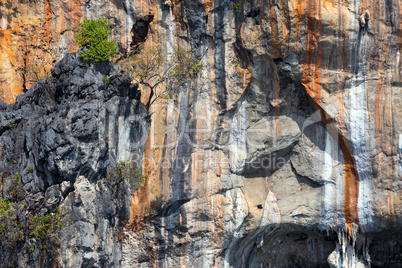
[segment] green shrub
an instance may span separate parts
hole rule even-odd
[[[12,120],[8,122],[7,125],[9,128],[12,128],[16,126],[15,120]]]
[[[7,183],[4,186],[5,180],[7,178],[2,179],[2,183],[6,191],[2,194],[4,194],[12,201],[18,202],[19,201],[24,200],[25,196],[22,183],[21,176],[20,172],[17,172],[15,176],[11,177],[8,177]]]
[[[29,166],[27,169],[28,173],[32,174],[34,171],[34,167],[33,166]]]
[[[31,238],[35,238],[39,245],[41,249],[46,249],[46,250],[50,249],[54,246],[59,246],[58,239],[58,235],[62,227],[67,225],[63,220],[67,213],[61,213],[59,208],[57,206],[52,213],[40,216],[38,215],[30,215],[28,222],[29,226],[29,231],[30,231],[29,235]]]
[[[17,252],[21,250],[25,245],[29,245],[31,253],[36,250],[51,252],[56,252],[58,245],[58,237],[61,229],[68,224],[64,219],[66,215],[57,208],[51,213],[42,214],[45,203],[45,199],[38,199],[32,203],[28,204],[27,197],[23,188],[21,172],[13,172],[16,167],[12,165],[4,170],[0,175],[0,248],[8,252],[9,256],[15,256]],[[34,168],[30,166],[26,169],[29,173],[34,172]],[[11,263],[17,263],[17,258],[10,257]],[[5,157],[5,155],[1,155],[0,157]]]
[[[141,167],[138,166],[136,159],[133,157],[129,160],[123,161],[116,163],[115,171],[108,174],[107,179],[113,184],[113,188],[118,191],[122,189],[125,194],[127,190],[130,190],[130,194],[134,193],[138,189],[144,185],[145,181],[149,176],[149,174],[141,175]],[[128,188],[126,189],[124,185],[124,182],[128,183]]]
[[[239,60],[237,56],[235,55],[234,54],[234,58],[235,66],[238,67],[239,67]]]
[[[109,85],[110,83],[109,76],[108,75],[104,75],[103,77],[104,79],[104,83],[105,85]]]
[[[240,10],[242,5],[241,2],[238,2],[234,4],[234,8],[238,13]]]
[[[118,48],[117,44],[113,41],[109,41],[108,37],[111,31],[106,18],[101,19],[84,19],[84,22],[80,24],[78,29],[75,35],[77,45],[81,48],[85,48],[88,50],[82,51],[81,56],[86,60],[90,60],[96,63],[107,62],[109,61],[109,58],[115,56],[118,52]]]

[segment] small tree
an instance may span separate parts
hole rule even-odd
[[[150,94],[146,106],[148,109],[154,102],[160,98],[173,98],[173,95],[179,91],[182,86],[188,82],[191,78],[195,78],[204,66],[201,64],[200,60],[193,60],[190,53],[183,49],[176,48],[174,52],[169,54],[164,53],[160,45],[153,49],[147,49],[142,46],[139,46],[136,53],[122,62],[122,64],[129,76],[133,78],[138,83],[150,89]]]
[[[88,48],[80,54],[86,60],[90,60],[96,63],[105,62],[109,61],[109,58],[115,56],[118,52],[118,48],[117,44],[113,41],[109,41],[108,37],[111,31],[111,29],[108,23],[106,18],[101,19],[84,19],[84,22],[80,24],[75,36],[77,44],[80,48]]]

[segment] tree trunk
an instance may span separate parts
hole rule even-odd
[[[147,110],[149,110],[151,103],[151,101],[154,95],[154,91],[152,87],[151,90],[149,98],[146,105]]]

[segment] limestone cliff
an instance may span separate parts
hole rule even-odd
[[[401,174],[402,170],[401,91],[401,9],[399,1],[243,0],[237,1],[180,0],[152,1],[71,1],[49,0],[37,3],[1,1],[0,59],[2,98],[8,102],[29,85],[18,72],[18,67],[39,57],[48,65],[74,49],[71,32],[83,17],[107,17],[114,28],[113,33],[123,53],[139,42],[151,47],[160,44],[168,53],[176,46],[187,49],[206,66],[197,82],[191,84],[171,101],[163,100],[152,106],[148,114],[142,107],[140,119],[133,119],[139,94],[120,93],[109,110],[109,96],[102,96],[101,77],[93,67],[81,66],[68,55],[56,66],[53,76],[68,81],[81,72],[86,74],[67,83],[52,105],[66,115],[45,112],[47,119],[37,123],[44,130],[33,137],[22,136],[29,120],[23,107],[32,92],[41,92],[37,85],[12,106],[13,112],[3,112],[0,145],[6,146],[13,139],[27,149],[16,149],[16,155],[26,151],[22,165],[39,165],[42,169],[24,186],[27,191],[44,194],[68,180],[75,186],[58,200],[59,204],[73,215],[74,224],[63,232],[63,239],[57,261],[61,267],[137,267],[328,267],[399,267],[401,263]],[[111,159],[125,160],[134,155],[143,162],[143,172],[154,171],[144,186],[132,195],[130,217],[144,219],[144,228],[139,234],[127,233],[129,237],[120,242],[112,239],[114,229],[124,217],[108,207],[115,206],[102,177]],[[107,137],[117,142],[115,155],[109,156],[100,137]],[[11,119],[21,122],[21,132],[5,127]],[[56,101],[59,96],[68,103],[80,100],[82,104],[69,108]],[[66,118],[67,130],[59,130],[58,117]],[[68,139],[68,154],[64,155],[64,144],[57,141]],[[130,111],[123,117],[115,116],[119,109]],[[105,114],[112,114],[115,121],[106,120]],[[148,93],[141,88],[143,99]],[[122,88],[131,88],[127,82]],[[68,71],[60,70],[71,65]]]

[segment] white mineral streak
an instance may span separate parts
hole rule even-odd
[[[133,18],[135,17],[136,12],[134,4],[134,2],[130,0],[125,0],[124,4],[127,9],[127,16],[125,16],[125,25],[126,24],[123,30],[124,32],[125,30],[125,38],[124,42],[128,52],[130,52],[131,34],[131,30],[134,24]],[[124,16],[124,11],[122,11],[122,15],[120,16]]]
[[[224,206],[224,222],[225,234],[228,238],[233,236],[230,244],[226,251],[224,261],[224,268],[230,268],[230,258],[232,250],[236,247],[237,243],[242,236],[244,231],[242,227],[245,219],[249,212],[247,203],[245,197],[243,193],[238,187],[234,189],[226,192],[225,196],[226,198]]]
[[[317,159],[323,158],[323,167],[321,171],[321,178],[323,185],[322,189],[323,197],[323,201],[322,210],[320,218],[320,224],[323,229],[327,230],[336,229],[345,224],[344,213],[344,183],[343,160],[342,152],[339,147],[338,141],[332,134],[328,125],[325,130],[325,151],[323,152],[319,150],[323,156],[317,154]]]
[[[334,165],[335,161],[333,160],[337,155],[337,149],[338,147],[333,138],[331,134],[327,131],[326,133],[324,159],[324,166],[322,172],[322,179],[324,186],[323,188],[324,196],[323,200],[324,202],[323,206],[324,208],[321,219],[321,223],[325,226],[326,229],[330,229],[334,223],[333,224],[334,217],[334,213],[336,208],[337,186],[336,182],[338,177]]]
[[[233,173],[237,174],[243,171],[245,166],[245,161],[247,157],[247,145],[246,141],[247,137],[246,135],[247,125],[247,118],[246,103],[242,102],[235,116],[233,117],[230,129],[229,142],[229,147],[228,145],[229,153],[230,166]]]
[[[358,231],[358,226],[353,223],[352,230],[352,234],[349,238],[347,233],[346,228],[338,232],[338,242],[335,249],[328,257],[328,262],[331,268],[364,268],[368,267],[363,260],[359,259],[356,255],[356,246]]]
[[[370,167],[366,164],[370,162],[368,127],[369,129],[367,111],[368,111],[367,102],[367,76],[368,65],[367,61],[369,44],[369,37],[365,29],[360,29],[361,33],[356,37],[353,33],[351,38],[356,38],[355,57],[356,61],[355,63],[358,70],[357,76],[354,74],[353,65],[351,71],[352,75],[350,91],[350,129],[352,146],[358,172],[359,176],[359,187],[358,210],[362,231],[369,231],[372,222],[371,215],[373,214],[372,207],[372,196],[371,181],[372,179]],[[358,38],[362,38],[359,43]],[[356,2],[356,6],[360,5]],[[357,46],[360,42],[360,47]],[[356,29],[359,27],[357,24]]]
[[[169,7],[169,11],[166,18],[167,28],[167,42],[166,42],[168,57],[170,57],[174,51],[174,46],[175,42],[174,41],[175,33],[174,29],[175,29],[174,17],[172,8]]]
[[[263,215],[261,219],[260,226],[260,228],[271,225],[277,225],[281,223],[281,217],[277,202],[277,200],[273,192],[269,191],[264,206],[264,210]]]
[[[2,16],[2,20],[1,27],[2,29],[6,29],[7,27],[7,23],[6,10],[4,10]]]

